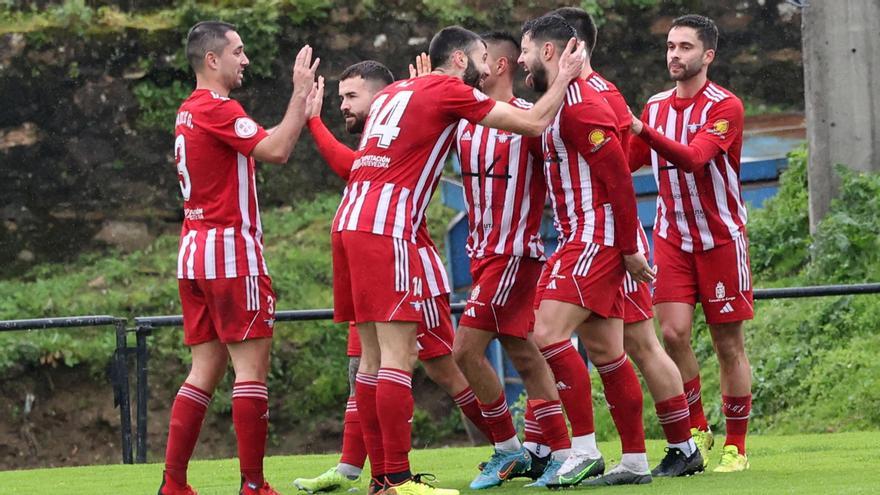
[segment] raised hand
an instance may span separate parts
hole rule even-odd
[[[312,90],[314,85],[316,71],[321,59],[317,57],[312,64],[312,49],[308,44],[302,47],[297,55],[293,68],[292,80],[294,96],[307,97]]]
[[[312,91],[309,94],[306,100],[305,114],[307,119],[314,117],[320,117],[321,113],[324,94],[324,76],[319,76],[316,83],[314,83]]]
[[[409,70],[410,78],[420,77],[426,75],[430,74],[432,70],[429,56],[423,52],[416,57],[415,66],[412,64],[409,65]]]
[[[558,77],[562,78],[567,82],[579,76],[582,70],[586,55],[585,50],[585,43],[576,41],[576,38],[571,38],[562,53],[559,60],[559,72]]]

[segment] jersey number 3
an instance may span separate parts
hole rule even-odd
[[[400,132],[399,123],[412,96],[414,91],[401,91],[390,97],[386,94],[376,99],[371,106],[368,126],[365,131],[361,147],[362,150],[371,138],[378,138],[377,146],[381,148],[388,148],[393,140],[397,138]]]
[[[176,137],[174,149],[180,187],[184,201],[188,201],[190,197],[192,186],[186,162],[186,151],[184,135],[181,134]]]

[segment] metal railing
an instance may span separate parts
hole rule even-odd
[[[68,317],[0,321],[0,332],[111,326],[115,329],[116,347],[113,358],[113,375],[111,379],[114,392],[114,405],[120,407],[120,433],[122,444],[122,463],[146,463],[147,451],[147,404],[149,400],[148,380],[149,360],[147,337],[157,328],[181,326],[184,320],[181,315],[140,317],[134,318],[134,328],[128,328],[126,319],[107,315]],[[880,294],[880,282],[867,284],[840,285],[763,289],[754,289],[754,298],[758,300],[868,294]],[[311,321],[333,319],[333,309],[314,309],[308,310],[280,311],[276,313],[276,321]],[[127,358],[133,352],[136,360],[136,456],[133,460],[130,383]],[[465,303],[453,303],[451,309],[453,314],[460,314],[464,309]],[[128,333],[135,333],[135,347],[130,347],[127,341]]]

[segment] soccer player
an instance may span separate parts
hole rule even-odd
[[[305,46],[297,56],[292,77],[293,93],[281,123],[270,132],[251,119],[238,102],[228,97],[230,92],[241,85],[248,62],[242,40],[232,24],[211,21],[195,24],[187,35],[186,54],[196,76],[196,88],[177,110],[174,152],[184,205],[184,217],[178,259],[178,277],[184,324],[184,343],[191,347],[192,369],[175,398],[171,413],[163,479],[159,494],[195,494],[187,483],[186,472],[213,391],[225,373],[230,357],[236,375],[231,399],[233,419],[238,445],[242,495],[277,495],[264,479],[262,465],[268,429],[268,391],[266,385],[276,300],[263,254],[262,232],[256,193],[255,160],[282,164],[287,161],[305,122],[305,102],[311,90],[318,61],[311,64],[311,47]]]
[[[470,485],[470,489],[481,489],[499,485],[511,476],[525,474],[535,479],[540,477],[548,460],[548,451],[539,449],[537,442],[530,442],[531,451],[524,449],[517,436],[502,386],[485,356],[486,347],[497,338],[517,369],[531,398],[542,397],[555,402],[558,398],[549,368],[529,335],[533,325],[533,304],[536,286],[544,261],[543,247],[539,233],[546,193],[540,140],[490,128],[463,120],[459,123],[456,133],[456,150],[460,160],[470,231],[466,248],[470,258],[473,287],[457,330],[455,341],[455,357],[472,387],[491,430],[495,452]],[[491,98],[526,110],[531,104],[514,96],[513,87],[519,53],[519,43],[509,33],[495,32],[481,35],[487,45],[489,74],[482,83],[482,90]],[[553,421],[557,428],[553,447],[567,448],[567,432],[562,421]]]
[[[676,87],[650,98],[640,119],[632,118],[633,144],[630,158],[634,166],[651,163],[658,186],[657,219],[654,227],[655,259],[659,274],[655,284],[654,303],[667,351],[678,366],[690,407],[690,416],[695,438],[706,460],[713,441],[701,404],[699,366],[690,343],[695,303],[701,303],[719,362],[723,412],[726,418],[727,436],[717,472],[743,471],[749,467],[744,445],[751,406],[751,386],[750,367],[744,344],[743,321],[754,317],[746,227],[747,215],[740,188],[740,156],[743,139],[743,104],[732,92],[708,80],[707,72],[716,55],[718,31],[712,19],[698,15],[685,15],[674,20],[667,38],[667,67]]]
[[[417,245],[423,270],[426,274],[429,296],[424,301],[424,319],[419,325],[417,337],[419,356],[427,375],[452,397],[461,410],[487,438],[491,438],[475,396],[452,357],[454,331],[452,325],[449,301],[450,288],[445,268],[428,232],[427,223],[423,221],[417,233]],[[363,440],[354,392],[355,388],[353,373],[359,368],[361,351],[356,325],[350,324],[348,348],[351,392],[345,414],[342,456],[337,466],[312,479],[297,479],[293,482],[298,488],[311,492],[350,488],[356,486],[367,455]],[[354,64],[343,71],[339,78],[339,94],[342,101],[340,108],[345,118],[346,130],[352,134],[360,134],[363,130],[372,100],[376,93],[395,81],[392,72],[379,62],[368,60]],[[355,152],[335,139],[320,119],[323,90],[323,78],[319,78],[317,92],[308,111],[309,116],[308,125],[322,156],[336,173],[347,180],[350,174]]]
[[[614,113],[604,98],[580,77],[569,85],[565,102],[554,120],[544,133],[545,173],[552,201],[556,226],[560,233],[560,246],[548,262],[540,281],[535,330],[535,339],[554,374],[557,388],[572,426],[572,453],[546,480],[548,487],[571,486],[604,471],[604,461],[596,446],[588,371],[583,360],[571,344],[571,332],[582,323],[587,322],[584,344],[602,376],[614,420],[622,436],[624,446],[622,462],[604,478],[605,483],[645,483],[651,480],[645,455],[640,383],[623,349],[623,297],[621,285],[627,270],[639,281],[649,281],[654,274],[637,248],[635,196]],[[559,15],[546,15],[524,24],[521,62],[529,72],[532,86],[539,92],[547,90],[547,81],[555,75],[555,61],[564,41],[576,31]]]
[[[461,119],[522,134],[537,135],[546,127],[562,100],[569,80],[579,74],[583,60],[572,52],[577,42],[573,38],[559,62],[559,76],[547,94],[529,111],[490,99],[475,87],[488,75],[486,44],[475,34],[458,26],[442,29],[431,41],[429,54],[434,71],[426,76],[396,82],[378,93],[373,101],[347,187],[333,223],[331,239],[333,248],[335,321],[356,321],[362,346],[362,359],[355,396],[364,431],[381,432],[381,446],[371,445],[375,437],[364,435],[374,474],[373,489],[385,488],[399,495],[446,493],[422,483],[410,473],[408,454],[411,447],[411,420],[413,408],[411,373],[416,357],[417,324],[422,318],[425,280],[419,260],[415,236],[436,186],[453,137],[453,131]]]
[[[656,411],[668,443],[665,457],[652,472],[652,476],[685,476],[704,470],[703,459],[692,438],[687,400],[684,394],[681,377],[673,361],[661,346],[654,329],[650,287],[648,283],[636,283],[628,273],[623,288],[625,296],[624,307],[624,348],[642,373],[654,399]],[[591,65],[591,56],[597,40],[597,28],[590,14],[582,9],[574,7],[564,7],[552,12],[564,18],[576,30],[579,39],[585,43],[588,55],[581,76],[588,84],[605,98],[615,113],[624,153],[628,153],[632,117],[626,101],[615,85],[596,72]],[[637,223],[639,252],[648,256],[648,241],[641,222]],[[582,324],[578,332],[586,337],[587,329]],[[626,431],[619,434],[624,439]]]

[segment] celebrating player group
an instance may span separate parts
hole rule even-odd
[[[294,485],[310,493],[356,488],[368,479],[368,495],[458,495],[458,490],[433,487],[411,470],[412,372],[417,360],[495,447],[490,457],[476,469],[469,489],[489,489],[517,477],[531,478],[528,488],[646,484],[657,476],[690,476],[709,467],[714,439],[701,404],[699,366],[690,342],[695,304],[701,303],[718,359],[726,437],[715,472],[748,470],[745,441],[751,405],[750,369],[744,346],[743,322],[754,317],[746,221],[739,177],[744,107],[737,96],[706,78],[719,38],[713,20],[692,14],[675,19],[667,35],[666,66],[675,86],[650,98],[637,118],[613,83],[600,75],[590,62],[598,37],[594,20],[582,9],[565,7],[526,22],[517,36],[500,31],[478,34],[454,25],[439,31],[402,81],[378,61],[359,61],[338,76],[340,105],[348,133],[361,135],[355,151],[340,143],[321,122],[325,83],[309,45],[299,51],[293,69],[291,98],[281,123],[265,130],[228,94],[240,85],[249,60],[234,26],[218,21],[199,22],[188,33],[186,52],[196,76],[196,90],[179,106],[174,150],[185,211],[177,264],[186,345],[191,347],[192,368],[175,399],[171,414],[161,495],[196,493],[187,482],[187,469],[209,402],[231,359],[235,374],[231,406],[240,462],[242,495],[277,495],[262,475],[269,416],[267,379],[276,301],[265,260],[254,170],[255,160],[284,164],[306,126],[331,170],[348,182],[332,223],[334,320],[349,325],[350,386],[340,462],[316,478],[296,478]],[[468,246],[473,286],[457,328],[452,325],[447,274],[428,232],[425,214],[450,152],[458,156],[469,222]],[[621,441],[621,462],[608,470],[596,441],[589,370],[570,339],[576,333],[603,383],[605,397]],[[498,339],[523,381],[528,396],[523,440],[517,435],[503,388],[484,354],[492,339]],[[638,219],[631,172],[650,165],[658,187],[651,266],[648,239]],[[646,382],[668,443],[665,457],[651,469],[645,447],[642,391],[633,361]],[[548,196],[559,236],[559,247],[547,260],[539,232]],[[533,104],[514,95],[518,73],[541,97]],[[665,350],[653,327],[658,319]],[[369,458],[370,478],[360,472]]]

